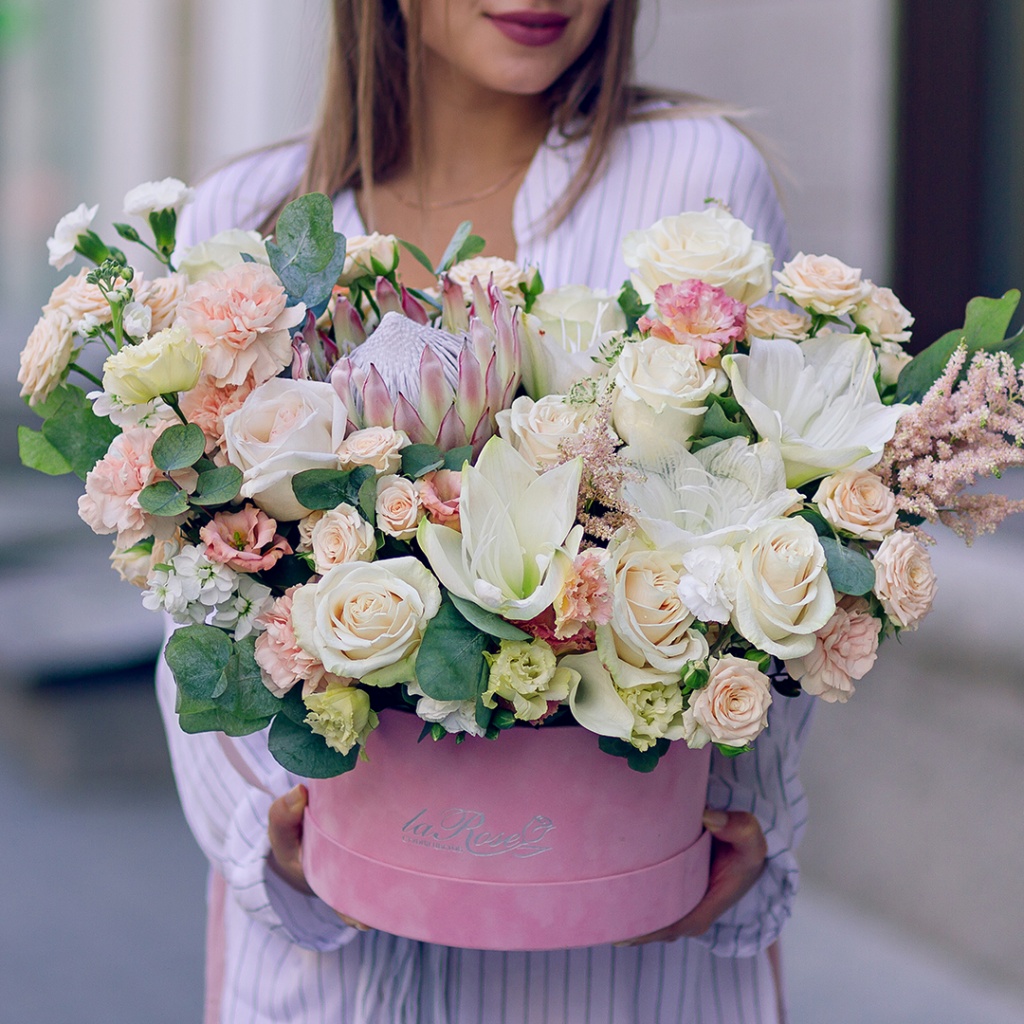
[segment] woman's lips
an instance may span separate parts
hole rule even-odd
[[[551,12],[518,11],[504,14],[488,16],[496,28],[512,41],[527,46],[540,47],[550,45],[558,41],[564,33],[571,19],[567,16]]]

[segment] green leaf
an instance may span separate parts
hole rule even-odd
[[[302,557],[293,555],[280,558],[274,566],[257,574],[259,580],[268,586],[284,591],[293,586],[307,583],[314,572],[307,561]]]
[[[531,640],[531,635],[495,614],[484,609],[470,601],[449,593],[449,598],[463,618],[484,633],[500,639],[513,640]]]
[[[193,505],[206,506],[226,504],[235,499],[241,486],[243,474],[237,467],[228,465],[201,472],[198,477],[195,492],[189,497]]]
[[[356,506],[370,525],[375,525],[375,518],[377,483],[376,474],[372,470],[366,474],[358,488]],[[361,467],[366,470],[371,467]]]
[[[333,207],[329,197],[320,193],[312,193],[300,197],[287,205],[282,212],[276,226],[276,241],[266,243],[271,266],[281,279],[294,303],[301,302],[316,313],[325,306],[344,267],[346,251],[346,238],[333,229]]]
[[[628,281],[623,284],[617,299],[619,305],[626,317],[627,323],[627,333],[631,333],[636,330],[638,322],[648,311],[648,304],[644,303],[632,282]]]
[[[167,428],[153,444],[152,453],[154,464],[166,473],[191,467],[204,455],[206,442],[205,436],[202,430],[194,424],[177,424]]]
[[[268,737],[268,747],[272,755],[286,770],[302,777],[316,779],[336,777],[355,768],[360,748],[356,745],[347,755],[343,755],[327,745],[323,737],[314,733],[302,722],[296,723],[289,714],[281,713],[273,720]]]
[[[416,479],[432,471],[442,468],[445,463],[445,455],[440,449],[433,445],[427,444],[413,444],[401,449],[401,471],[403,475]]]
[[[755,437],[755,432],[749,425],[741,422],[734,422],[728,418],[724,410],[720,404],[716,402],[710,405],[704,419],[702,433],[709,436],[713,435],[718,438],[725,439],[736,437],[745,437],[751,439]]]
[[[650,773],[656,768],[661,758],[667,751],[671,741],[662,738],[646,751],[642,752],[623,740],[617,738],[601,736],[599,740],[599,748],[604,752],[612,755],[626,758],[629,768],[640,773]]]
[[[180,515],[188,510],[189,503],[187,494],[176,486],[172,481],[164,480],[146,487],[138,494],[138,502],[143,511],[155,516],[174,517]]]
[[[875,572],[871,560],[864,554],[846,546],[834,538],[820,536],[819,540],[825,553],[827,565],[827,573],[834,589],[839,593],[857,596],[862,596],[871,592],[875,583]]]
[[[753,749],[751,745],[740,747],[729,746],[725,744],[718,743],[714,743],[715,748],[723,755],[729,758],[733,758],[738,756]]]
[[[486,240],[480,236],[473,234],[469,234],[460,247],[454,261],[453,265],[472,258],[477,255],[483,252],[486,247]]]
[[[27,467],[52,476],[57,476],[70,473],[72,468],[68,460],[48,442],[42,432],[33,430],[26,426],[20,425],[17,432],[20,461]]]
[[[444,468],[456,472],[461,472],[465,462],[471,461],[473,453],[473,445],[467,445],[449,450],[444,457]]]
[[[191,625],[176,630],[169,639],[165,647],[164,655],[182,695],[194,701],[212,702],[214,691],[219,687],[221,678],[232,656],[232,642],[223,630],[208,625]]]
[[[409,252],[432,276],[435,272],[434,267],[428,256],[424,252],[424,251],[412,243],[400,238],[398,243]]]
[[[112,441],[120,434],[121,430],[105,417],[96,416],[82,389],[66,384],[53,393],[46,406],[49,413],[41,430],[47,442],[67,460],[73,472],[83,479],[94,466],[106,453]]]
[[[474,715],[477,725],[487,733],[488,738],[492,738],[490,734],[491,730],[491,721],[494,714],[494,710],[483,703],[482,692],[476,696],[475,713]],[[495,731],[494,735],[498,735]]]
[[[475,699],[486,686],[487,666],[483,654],[491,645],[491,638],[464,618],[451,601],[445,599],[436,616],[428,623],[417,655],[416,672],[419,684],[426,695],[435,699],[462,701]]]
[[[460,223],[442,256],[441,261],[434,272],[438,275],[450,269],[458,260],[459,253],[472,231],[472,222],[467,220]]]
[[[998,351],[1008,347],[1005,335],[1021,297],[1019,290],[1009,290],[1000,298],[975,297],[967,304],[964,328],[948,332],[930,345],[905,366],[899,376],[896,395],[899,402],[919,402],[942,373],[951,356],[962,343],[967,347],[968,359],[977,351]],[[1011,339],[1010,347],[1015,346],[1015,339]]]
[[[814,527],[816,534],[820,537],[835,538],[835,532],[832,527],[816,508],[812,507],[805,507],[797,512],[794,516],[806,520]]]
[[[376,475],[374,469],[369,466],[360,466],[350,471],[334,470],[309,470],[296,474],[292,480],[292,489],[298,501],[307,508],[313,510],[327,510],[335,508],[340,504],[346,503],[359,508],[361,486]]]
[[[179,726],[183,732],[190,734],[215,731],[233,737],[245,736],[265,729],[271,722],[272,718],[249,719],[245,720],[236,718],[226,711],[216,708],[191,712],[184,709],[175,708],[179,716]]]

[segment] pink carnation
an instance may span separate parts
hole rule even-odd
[[[786,669],[793,678],[799,681],[806,692],[819,696],[825,701],[845,703],[855,690],[852,681],[861,679],[872,667],[876,659],[881,625],[878,619],[870,615],[867,600],[846,596],[841,599],[831,619],[816,635],[814,649],[806,656],[785,661]]]
[[[679,284],[663,284],[655,291],[655,303],[660,319],[642,318],[639,323],[639,329],[676,344],[688,344],[694,347],[701,362],[706,363],[717,357],[723,347],[744,337],[746,328],[746,305],[728,296],[724,290],[696,279],[692,279]]]
[[[316,691],[332,681],[341,681],[339,677],[326,672],[322,663],[300,647],[294,633],[291,616],[294,587],[275,601],[270,610],[257,617],[256,622],[266,628],[257,638],[255,646],[255,659],[261,670],[262,681],[275,696],[282,697],[299,681],[304,681],[303,695]]]
[[[255,378],[250,374],[242,384],[219,386],[205,373],[195,388],[181,395],[179,401],[183,413],[188,420],[202,429],[207,439],[206,451],[216,459],[225,450],[224,431],[224,422],[227,417],[241,407],[247,397],[256,387]],[[226,455],[222,461],[227,462]]]
[[[449,470],[439,470],[424,475],[416,484],[421,504],[426,511],[428,520],[434,524],[447,526],[461,532],[459,511],[462,479],[460,472]]]
[[[205,351],[204,370],[218,385],[241,384],[251,375],[258,385],[269,380],[290,364],[292,357],[290,330],[304,320],[305,308],[302,304],[287,308],[287,297],[280,281],[270,267],[257,263],[240,263],[189,286],[179,316]]]
[[[611,595],[605,569],[609,555],[605,549],[596,547],[585,550],[576,557],[571,572],[555,600],[556,627],[555,635],[560,640],[572,637],[589,622],[598,625],[605,625],[610,621],[612,608]]]
[[[237,571],[255,573],[271,568],[285,555],[292,553],[292,548],[284,538],[276,534],[277,522],[251,504],[238,511],[216,513],[212,521],[201,527],[200,536],[205,544],[204,553],[210,561],[221,563]]]
[[[596,650],[596,635],[593,629],[586,625],[581,625],[576,632],[567,638],[560,637],[557,629],[554,608],[548,607],[542,613],[530,620],[521,621],[517,620],[514,624],[535,639],[542,640],[549,644],[558,656],[578,652],[590,652]]]
[[[123,432],[114,439],[105,455],[88,474],[85,481],[85,492],[78,500],[78,511],[81,518],[98,534],[118,533],[117,547],[123,550],[150,536],[168,537],[176,524],[169,518],[148,516],[139,506],[138,495],[147,486],[164,478],[152,460],[152,446],[161,431],[135,426]]]

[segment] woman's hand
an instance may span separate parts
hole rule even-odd
[[[314,895],[306,880],[302,866],[302,839],[303,815],[308,799],[308,794],[304,786],[298,785],[271,804],[268,816],[268,833],[271,848],[268,860],[270,867],[296,890],[307,895]],[[339,912],[339,916],[346,925],[362,931],[370,930],[367,926]]]
[[[703,933],[751,888],[762,872],[767,854],[767,844],[758,820],[748,812],[729,812],[707,809],[703,818],[704,825],[712,833],[713,841],[708,890],[698,905],[682,919],[655,932],[617,944],[630,946],[662,941],[670,942],[682,937],[693,937]]]

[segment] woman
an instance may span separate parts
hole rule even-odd
[[[324,105],[311,141],[244,158],[204,184],[181,229],[186,245],[230,227],[267,225],[288,196],[313,189],[334,195],[336,227],[350,237],[372,229],[396,234],[437,255],[459,222],[470,218],[493,254],[542,267],[548,287],[577,282],[613,290],[628,275],[617,246],[624,233],[715,198],[723,200],[782,256],[786,247],[783,218],[764,162],[745,136],[707,108],[641,92],[627,85],[638,0],[337,0]],[[776,1022],[777,990],[765,950],[777,937],[797,884],[793,851],[806,818],[795,767],[810,708],[805,699],[777,700],[755,754],[713,764],[706,823],[717,839],[709,894],[690,915],[670,927],[620,946],[547,953],[504,954],[440,948],[371,931],[340,917],[308,891],[299,860],[304,789],[269,757],[263,734],[233,741],[211,733],[186,737],[173,719],[174,684],[163,667],[158,683],[183,805],[196,837],[212,861],[207,1019],[229,1022],[524,1022]],[[427,285],[414,262],[406,279]]]

